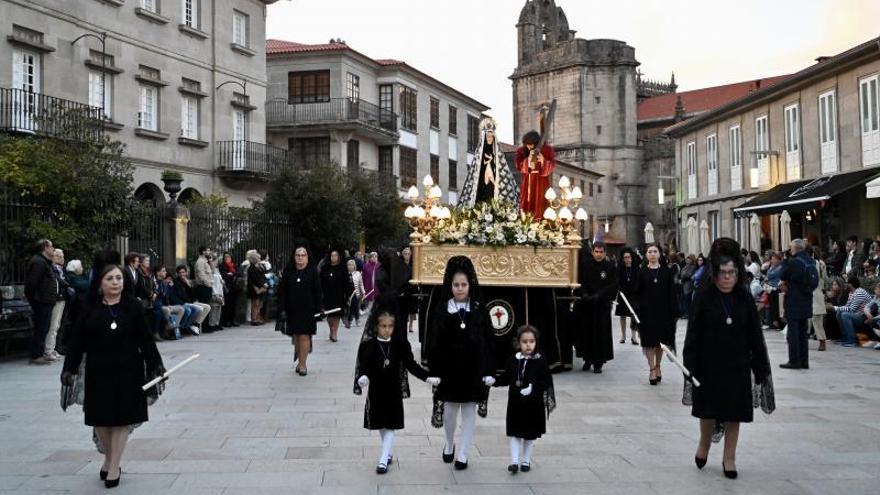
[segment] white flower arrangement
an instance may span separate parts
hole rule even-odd
[[[472,208],[454,208],[450,218],[437,222],[434,227],[422,240],[427,243],[432,242],[440,244],[450,243],[462,245],[468,244],[502,246],[536,246],[547,247],[564,245],[566,240],[565,236],[561,229],[544,220],[535,220],[531,214],[520,211],[518,205],[496,200],[477,204]]]

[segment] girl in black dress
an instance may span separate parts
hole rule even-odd
[[[85,424],[93,427],[106,456],[100,471],[100,477],[108,488],[118,486],[121,475],[120,462],[132,426],[148,421],[147,406],[147,394],[141,389],[148,376],[164,375],[165,370],[154,340],[148,328],[141,305],[132,297],[123,296],[123,272],[119,266],[111,264],[99,270],[97,279],[99,284],[96,296],[83,309],[71,333],[61,379],[63,385],[72,386],[84,355],[88,356],[85,365],[83,409],[85,413]]]
[[[335,312],[326,318],[329,328],[329,340],[336,343],[338,339],[338,331],[341,320],[342,311],[346,306],[346,300],[347,286],[349,278],[341,257],[339,250],[334,249],[329,253],[328,257],[325,261],[320,274],[324,305],[327,310],[339,308],[340,312]]]
[[[762,407],[767,413],[772,412],[772,384],[768,355],[756,306],[744,283],[745,268],[738,254],[739,245],[731,239],[722,238],[714,241],[708,265],[710,270],[706,285],[698,291],[694,299],[683,350],[683,364],[700,382],[700,386],[692,388],[692,415],[700,419],[700,438],[695,456],[695,463],[700,470],[706,464],[715,423],[722,423],[725,440],[722,466],[725,477],[736,478],[736,451],[740,423],[753,421],[753,397],[752,374],[755,384],[761,388]]]
[[[618,266],[618,271],[619,291],[632,302],[634,298],[633,290],[639,269],[640,260],[630,247],[625,247],[621,253],[621,260]],[[615,311],[615,315],[619,317],[619,321],[621,337],[619,342],[622,344],[626,342],[626,334],[627,318],[630,318],[631,342],[634,346],[639,344],[637,337],[638,329],[637,325],[628,308],[619,295]]]
[[[320,278],[315,268],[309,264],[309,254],[305,247],[300,246],[295,249],[292,262],[286,267],[281,279],[278,298],[287,318],[286,333],[292,336],[292,340],[295,347],[295,356],[294,361],[298,361],[295,370],[298,375],[307,376],[307,357],[311,349],[311,340],[317,329],[315,314],[322,313],[323,309],[323,295]]]
[[[446,302],[438,304],[426,336],[429,344],[428,365],[431,375],[439,377],[442,381],[435,389],[434,396],[435,404],[441,404],[432,419],[432,424],[437,427],[444,426],[446,442],[442,455],[444,462],[451,463],[455,456],[454,436],[459,411],[462,417],[462,433],[454,468],[460,470],[467,469],[468,453],[474,434],[477,410],[477,404],[488,400],[488,388],[495,383],[494,346],[494,336],[486,307],[479,301],[477,276],[472,261],[465,256],[454,256],[447,262],[440,300]]]
[[[360,395],[362,388],[368,387],[367,397],[364,414],[364,428],[371,430],[379,430],[382,443],[382,447],[376,469],[378,474],[385,474],[393,458],[393,446],[395,430],[404,429],[404,418],[403,399],[409,396],[408,386],[405,382],[404,375],[406,370],[433,385],[439,384],[441,379],[434,377],[428,378],[428,372],[415,362],[409,342],[398,339],[392,339],[395,325],[395,315],[392,309],[378,308],[371,317],[358,351],[356,375],[355,394]]]
[[[515,475],[518,471],[530,471],[531,455],[535,440],[546,433],[546,417],[555,406],[555,397],[552,379],[546,359],[536,349],[538,334],[537,329],[529,325],[523,325],[517,331],[517,347],[519,351],[510,361],[504,373],[499,376],[496,385],[509,387],[506,417],[506,433],[509,439],[510,449],[510,463],[507,470]]]
[[[637,302],[640,321],[640,330],[641,344],[649,365],[649,384],[656,385],[662,380],[661,365],[663,354],[659,344],[664,343],[671,348],[675,349],[675,327],[677,320],[677,300],[673,273],[669,269],[665,263],[661,263],[659,246],[652,245],[647,248],[646,255],[647,263],[639,269],[633,292]]]

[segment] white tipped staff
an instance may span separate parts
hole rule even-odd
[[[183,367],[201,356],[198,353],[194,354],[165,372],[164,374],[154,379],[142,386],[142,390],[145,391],[158,384],[158,383],[166,381],[171,375]]]
[[[686,377],[690,378],[695,387],[699,387],[700,383],[691,373],[684,365],[674,353],[664,344],[660,342],[660,347],[667,356],[675,365],[679,367],[682,372]]]
[[[323,313],[323,315],[327,315],[333,313],[342,311],[342,308],[337,307],[337,308],[332,309],[321,312],[314,314],[315,319],[316,318],[321,317]]]
[[[624,302],[627,307],[638,325],[641,323],[639,318],[628,300],[625,295],[622,291],[621,292],[620,290],[619,295]]]

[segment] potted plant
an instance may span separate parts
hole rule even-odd
[[[183,176],[180,172],[173,170],[164,170],[161,177],[164,184],[164,191],[169,194],[170,200],[172,203],[176,202],[176,196],[181,190],[181,184],[183,180]]]

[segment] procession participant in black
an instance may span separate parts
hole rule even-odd
[[[588,371],[592,365],[593,373],[601,373],[604,364],[613,359],[613,352],[611,320],[611,305],[617,293],[618,285],[615,266],[605,257],[605,246],[603,242],[593,242],[591,256],[581,261],[578,277],[581,286],[578,291],[581,297],[577,306],[582,327],[578,337],[577,351],[584,360],[583,370]]]
[[[286,333],[292,337],[295,353],[294,361],[298,361],[295,370],[298,375],[307,376],[307,361],[308,355],[311,350],[311,340],[317,329],[315,314],[323,312],[323,294],[320,277],[315,267],[309,263],[309,252],[303,245],[295,248],[291,262],[286,266],[282,276],[279,288],[278,300],[286,315]]]
[[[320,281],[323,292],[323,302],[326,309],[344,308],[346,304],[347,285],[349,278],[339,250],[331,250],[320,271]],[[338,339],[338,331],[341,320],[342,311],[328,315],[327,320],[329,328],[329,340],[336,343]]]
[[[640,259],[631,248],[626,247],[621,250],[620,260],[618,264],[618,273],[619,291],[632,302],[634,300],[633,291],[640,264]],[[618,295],[616,308],[614,314],[619,317],[619,322],[621,337],[619,343],[626,343],[626,335],[627,317],[630,320],[631,342],[634,346],[639,344],[637,337],[638,328],[634,318],[620,296]]]
[[[725,477],[735,478],[737,474],[735,457],[740,423],[753,421],[753,397],[752,378],[759,389],[762,409],[769,414],[775,408],[773,396],[771,372],[767,349],[756,307],[745,283],[745,268],[739,253],[739,245],[731,239],[721,238],[713,243],[708,262],[712,279],[695,294],[683,350],[683,364],[700,383],[699,387],[686,387],[686,393],[692,390],[692,415],[700,419],[700,437],[694,460],[700,470],[706,464],[715,423],[721,423],[726,436],[722,466]]]
[[[471,260],[465,256],[455,256],[450,259],[446,266],[440,301],[445,301],[437,306],[426,336],[429,344],[428,367],[432,376],[437,376],[442,380],[434,392],[435,409],[432,418],[432,424],[436,427],[444,426],[446,439],[442,457],[445,463],[452,462],[456,451],[454,436],[459,410],[462,417],[462,433],[454,468],[460,470],[467,468],[469,450],[474,434],[478,404],[488,400],[488,388],[495,383],[495,372],[493,334],[487,311],[480,298],[477,275]],[[481,416],[486,412],[481,403]]]
[[[379,430],[382,446],[376,470],[380,474],[385,474],[393,458],[393,446],[395,430],[404,429],[404,416],[403,399],[409,397],[409,390],[402,378],[406,370],[432,385],[440,384],[440,378],[428,377],[428,372],[415,361],[409,343],[398,339],[392,339],[395,327],[395,314],[393,309],[378,307],[371,316],[357,355],[354,394],[361,395],[363,387],[368,387],[364,416],[364,429]]]
[[[661,262],[660,249],[657,245],[650,245],[646,252],[647,263],[639,269],[633,288],[634,302],[631,298],[631,303],[636,304],[640,323],[641,346],[649,364],[649,383],[656,386],[662,379],[660,367],[663,353],[660,347],[661,342],[671,348],[675,348],[674,335],[674,327],[677,321],[677,308],[678,302],[675,288],[674,275],[667,265]]]
[[[552,378],[546,359],[536,349],[539,334],[535,327],[528,325],[518,327],[515,346],[518,350],[496,382],[495,386],[509,386],[506,419],[506,434],[509,438],[510,450],[510,463],[507,470],[515,475],[518,471],[527,472],[531,469],[531,455],[535,440],[546,433],[546,418],[556,405]]]
[[[148,421],[147,394],[141,389],[148,377],[159,376],[165,372],[161,357],[147,325],[141,305],[131,296],[123,295],[124,277],[122,268],[114,264],[106,264],[97,273],[98,289],[82,310],[71,333],[61,379],[62,386],[73,387],[84,355],[88,356],[85,363],[83,407],[86,425],[94,427],[96,436],[105,456],[99,473],[107,488],[118,486],[121,476],[120,461],[132,427]]]

